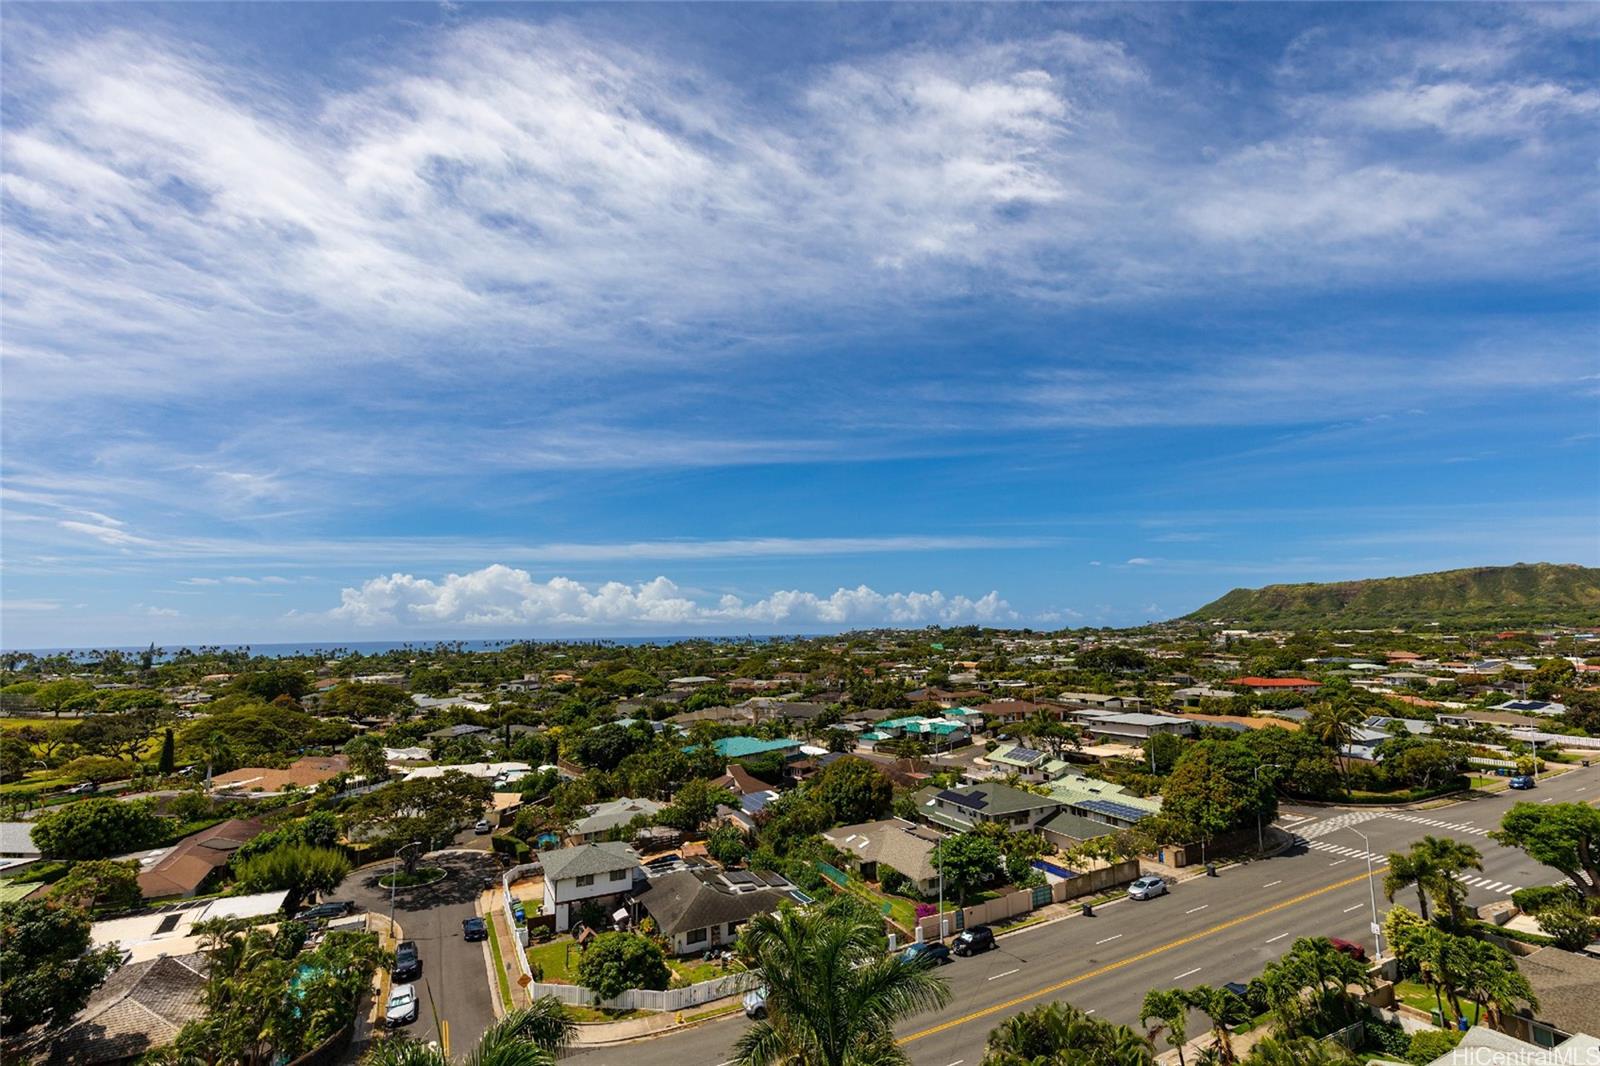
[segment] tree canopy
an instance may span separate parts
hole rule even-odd
[[[95,990],[119,964],[120,952],[114,944],[97,949],[91,947],[90,920],[84,911],[52,901],[26,900],[0,904],[0,1029],[6,1037],[16,1036],[37,1025],[59,1026],[81,1010]]]
[[[148,801],[121,801],[109,798],[94,798],[68,805],[44,815],[35,821],[32,832],[33,841],[47,858],[76,859],[102,859],[151,846],[166,835],[169,823],[155,814]]]

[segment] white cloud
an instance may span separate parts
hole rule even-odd
[[[176,617],[180,616],[180,612],[176,609],[157,606],[144,606],[144,614],[153,617]]]
[[[1142,557],[1134,557],[1128,559],[1125,564],[1129,566],[1145,566],[1152,565],[1153,559]]]
[[[464,574],[450,574],[438,582],[401,573],[371,579],[357,588],[343,588],[340,605],[329,613],[333,618],[362,625],[392,624],[539,625],[611,626],[744,624],[845,626],[1008,621],[1017,616],[994,590],[976,599],[934,591],[881,593],[868,587],[840,588],[825,596],[798,590],[779,591],[753,602],[729,594],[712,601],[697,599],[663,576],[635,585],[614,581],[590,586],[562,576],[538,582],[527,571],[496,564]]]

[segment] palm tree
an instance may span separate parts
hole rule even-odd
[[[1436,902],[1442,904],[1449,916],[1450,926],[1459,928],[1466,889],[1456,876],[1466,869],[1482,871],[1482,855],[1474,846],[1449,838],[1430,837],[1423,839],[1413,850],[1421,849],[1429,858],[1436,873],[1431,889]]]
[[[1236,1062],[1237,1058],[1232,1046],[1229,1026],[1247,1020],[1249,1013],[1248,1007],[1238,995],[1226,989],[1205,985],[1200,985],[1185,992],[1184,996],[1189,1005],[1206,1016],[1210,1024],[1216,1050],[1222,1063],[1229,1064]]]
[[[1036,1066],[1043,1063],[1072,1061],[1077,1066],[1152,1066],[1155,1053],[1149,1041],[1128,1027],[1094,1018],[1068,1003],[1057,1000],[1008,1019],[989,1033],[981,1066]]]
[[[1245,1060],[1245,1066],[1354,1066],[1361,1061],[1353,1056],[1343,1047],[1335,1042],[1309,1037],[1282,1039],[1268,1037],[1255,1044]]]
[[[1418,898],[1420,917],[1425,921],[1429,918],[1428,901],[1428,888],[1438,875],[1437,869],[1433,864],[1433,854],[1423,851],[1420,842],[1414,844],[1408,852],[1393,852],[1388,855],[1389,865],[1383,884],[1383,891],[1387,900],[1392,903],[1399,892],[1408,887],[1415,886]]]
[[[553,1066],[561,1052],[569,1045],[577,1028],[559,1000],[552,996],[542,996],[527,1007],[511,1011],[488,1029],[462,1060],[463,1066]],[[376,1042],[362,1060],[363,1066],[449,1066],[450,1061],[436,1045],[401,1036]]]
[[[1268,1002],[1278,1016],[1281,1029],[1287,1035],[1293,1036],[1308,1006],[1307,994],[1316,1014],[1327,1021],[1343,1021],[1349,1012],[1348,987],[1354,984],[1368,990],[1375,984],[1366,966],[1336,949],[1326,937],[1298,938],[1283,957],[1265,967],[1260,980]]]
[[[1538,1000],[1530,982],[1517,968],[1516,962],[1509,952],[1484,941],[1473,939],[1461,945],[1470,962],[1463,976],[1462,992],[1476,1003],[1474,1024],[1482,1012],[1487,1014],[1487,1023],[1490,1027],[1503,1030],[1504,1015],[1516,1012],[1524,1004],[1531,1010],[1538,1010]]]
[[[1353,741],[1357,726],[1366,719],[1364,713],[1354,705],[1325,703],[1315,708],[1305,723],[1305,728],[1323,745],[1330,748],[1339,767],[1345,793],[1349,796],[1348,777],[1348,768],[1340,753]]]
[[[881,952],[881,926],[843,897],[830,905],[800,910],[791,906],[755,917],[744,930],[741,951],[766,988],[766,1017],[752,1025],[735,1044],[735,1060],[745,1066],[803,1063],[807,1066],[887,1066],[908,1061],[892,1035],[896,1023],[918,1012],[944,1005],[949,999],[948,986],[927,961],[911,961]]]
[[[1147,1025],[1151,1039],[1165,1031],[1170,1046],[1177,1049],[1180,1066],[1185,1066],[1183,1049],[1186,1039],[1186,1025],[1189,1006],[1182,991],[1175,989],[1149,989],[1143,999],[1139,1020],[1141,1024]],[[1148,1023],[1151,1018],[1158,1020],[1158,1025],[1149,1028]]]

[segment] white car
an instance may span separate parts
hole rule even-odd
[[[1164,879],[1158,876],[1148,875],[1137,879],[1130,884],[1128,890],[1128,896],[1135,900],[1146,900],[1168,893],[1168,888]]]
[[[768,993],[767,988],[763,986],[747,992],[742,1001],[744,1012],[747,1017],[754,1019],[763,1018],[766,1014],[766,1004]]]
[[[419,1004],[415,988],[411,983],[392,987],[386,1009],[385,1026],[391,1028],[409,1024],[416,1021],[418,1016]]]

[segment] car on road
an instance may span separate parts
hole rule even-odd
[[[1533,789],[1536,785],[1533,777],[1526,775],[1518,775],[1512,777],[1509,782],[1510,789],[1522,790]]]
[[[298,916],[300,920],[311,921],[320,921],[343,917],[355,913],[356,909],[354,902],[346,900],[330,900],[316,905],[305,910]]]
[[[981,953],[995,947],[995,939],[991,928],[985,925],[978,925],[967,928],[957,935],[952,942],[951,949],[955,955],[964,957]]]
[[[474,833],[480,835],[491,833],[491,827],[489,823],[486,819],[479,819],[474,826]]]
[[[93,793],[97,791],[98,786],[93,782],[84,782],[68,788],[64,790],[65,794],[70,795],[77,795]]]
[[[391,972],[391,979],[396,982],[408,982],[420,977],[422,970],[420,956],[416,943],[408,940],[400,943],[396,949],[394,965]]]
[[[1165,880],[1159,876],[1147,875],[1134,880],[1128,887],[1128,897],[1135,900],[1147,900],[1165,894],[1169,891]]]
[[[1342,938],[1330,937],[1329,941],[1334,948],[1359,962],[1365,962],[1367,957],[1364,947],[1357,943]]]
[[[743,1007],[745,1015],[752,1019],[759,1019],[765,1016],[768,991],[764,986],[749,991],[743,998]]]
[[[486,940],[488,936],[488,929],[485,918],[474,916],[463,919],[462,923],[464,940],[469,942]]]
[[[945,965],[951,961],[951,955],[949,947],[941,943],[922,942],[913,944],[907,947],[901,954],[902,959],[907,962],[927,961],[929,965]]]
[[[419,1010],[419,1002],[414,985],[408,983],[392,986],[385,1013],[385,1024],[388,1029],[409,1024],[417,1021]]]

